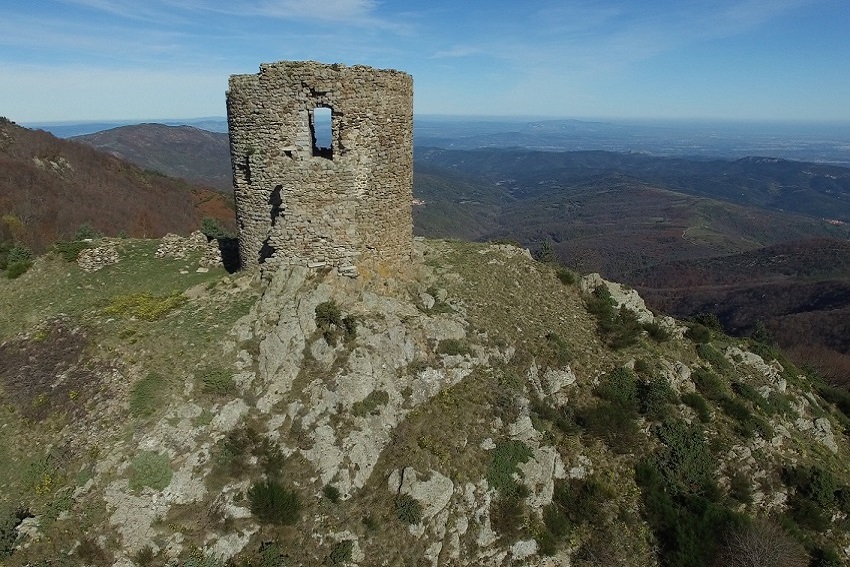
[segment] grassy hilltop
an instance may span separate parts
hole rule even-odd
[[[768,344],[724,336],[710,318],[686,324],[647,311],[633,291],[536,260],[514,246],[419,240],[409,280],[354,279],[296,268],[272,274],[235,273],[207,264],[208,250],[179,241],[108,239],[91,242],[89,271],[55,253],[44,255],[17,279],[0,278],[0,559],[4,565],[568,565],[842,565],[850,539],[850,472],[846,471],[849,400],[797,369]]]

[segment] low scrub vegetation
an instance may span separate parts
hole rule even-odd
[[[264,523],[280,525],[291,525],[297,522],[300,516],[301,507],[299,498],[297,493],[287,489],[279,482],[275,480],[267,480],[253,484],[248,491],[248,496],[251,511],[258,519]]]

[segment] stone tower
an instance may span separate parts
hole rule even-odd
[[[333,267],[348,275],[358,275],[358,269],[391,273],[410,262],[412,243],[412,135],[413,93],[412,76],[402,72],[359,66],[327,65],[314,62],[281,62],[261,65],[259,74],[230,76],[227,107],[240,251],[243,266],[292,264],[313,267]]]

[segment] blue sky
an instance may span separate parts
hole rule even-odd
[[[0,0],[0,114],[18,122],[182,118],[225,115],[224,95],[229,74],[257,72],[260,62],[307,59],[401,69],[414,75],[416,113],[425,114],[554,116],[571,118],[850,121],[850,0],[416,0]]]

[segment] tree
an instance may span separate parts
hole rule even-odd
[[[729,533],[724,547],[714,565],[726,567],[806,567],[808,563],[808,556],[803,546],[780,527],[768,519],[758,519]]]

